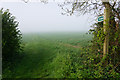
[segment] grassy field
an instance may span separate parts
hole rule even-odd
[[[82,57],[76,57],[79,58],[79,63],[77,63],[76,58],[74,55],[83,53],[82,50],[83,47],[86,47],[91,44],[90,43],[89,41],[92,39],[92,35],[85,34],[85,32],[71,32],[67,32],[65,33],[29,33],[23,34],[23,38],[24,54],[23,60],[22,58],[20,62],[17,63],[17,64],[14,68],[12,72],[6,71],[4,75],[4,77],[8,77],[23,78],[63,78],[70,75],[71,77],[75,77],[81,75],[74,72],[75,74],[70,74],[68,73],[74,73],[69,71],[75,71],[72,69],[77,69],[78,64],[80,65],[80,64],[82,65]],[[69,64],[75,64],[75,65],[70,67]],[[75,61],[74,60],[73,62],[70,55],[72,55],[72,59],[73,57]],[[74,63],[71,63],[72,62]]]

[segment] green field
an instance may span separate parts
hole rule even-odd
[[[83,59],[80,55],[86,52],[81,48],[85,47],[84,48],[91,44],[90,43],[89,41],[92,39],[92,35],[86,34],[84,33],[86,32],[71,32],[61,33],[57,32],[59,33],[29,33],[23,34],[23,38],[24,54],[23,58],[21,58],[20,63],[19,61],[15,67],[14,67],[12,72],[6,70],[5,74],[4,72],[4,77],[8,77],[23,78],[59,78],[70,77],[74,77],[82,75],[83,74],[77,74],[79,73],[79,69],[77,73],[76,71],[78,67],[78,66],[83,64]],[[77,55],[78,55],[78,57],[74,57]],[[72,59],[71,57],[72,55]],[[85,73],[84,74],[85,76]]]

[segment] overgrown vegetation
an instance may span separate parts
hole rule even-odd
[[[3,77],[14,78],[61,78],[68,77],[67,73],[70,74],[72,73],[68,71],[70,71],[68,65],[76,69],[78,67],[71,65],[71,63],[75,64],[74,63],[79,65],[79,64],[78,62],[82,62],[80,64],[82,64],[83,64],[82,61],[86,60],[86,58],[84,54],[86,50],[82,50],[82,47],[86,47],[86,45],[90,45],[90,42],[87,41],[91,40],[92,35],[87,35],[84,33],[42,33],[44,34],[40,33],[42,34],[23,34],[24,53],[24,58],[22,59],[21,60],[13,69],[12,72],[7,71],[3,76]],[[84,55],[84,57],[81,56]],[[79,54],[79,59],[78,57]],[[71,60],[74,59],[76,60]],[[74,74],[76,74],[75,72]]]
[[[21,37],[22,39],[20,31],[18,28],[18,22],[16,21],[14,16],[12,16],[12,14],[8,11],[10,10],[5,10],[5,12],[2,8],[0,11],[2,14],[2,62],[3,60],[2,65],[3,73],[4,75],[4,72],[6,69],[11,70],[11,65],[12,67],[15,66],[16,62],[17,62],[18,58],[22,58],[20,57],[21,55],[22,48],[21,45]]]
[[[83,33],[50,33],[44,34],[40,33],[42,34],[25,34],[23,35],[24,47],[25,45],[24,51],[25,55],[23,59],[16,65],[12,72],[6,72],[6,74],[4,74],[4,77],[15,78],[119,78],[120,76],[120,74],[115,70],[113,65],[110,64],[105,67],[102,67],[99,63],[101,62],[102,58],[101,53],[98,52],[94,53],[93,48],[93,46],[91,50],[91,44],[90,40],[92,40],[92,35]]]
[[[120,77],[120,58],[119,60],[120,54],[120,31],[119,27],[120,25],[115,22],[115,18],[112,16],[111,16],[109,32],[109,54],[106,56],[106,60],[104,60],[103,55],[103,47],[104,41],[106,34],[104,33],[103,26],[103,22],[99,23],[97,23],[91,27],[93,27],[94,28],[90,30],[90,34],[91,32],[94,36],[93,40],[92,41],[93,45],[92,46],[92,53],[95,53],[93,54],[97,56],[93,57],[98,61],[100,62],[97,62],[96,67],[99,67],[98,72],[100,75],[105,76],[106,74],[106,77],[115,77],[113,78],[117,77],[118,74]],[[107,65],[104,64],[107,63]],[[101,69],[101,73],[100,71]]]
[[[120,1],[116,1],[118,2],[114,1],[116,0],[105,2],[103,0],[99,2],[96,1],[96,3],[93,2],[88,0],[89,1],[84,2],[80,2],[77,0],[75,1],[70,3],[66,1],[66,2],[60,5],[60,7],[66,12],[63,14],[68,14],[70,15],[75,14],[80,15],[80,13],[85,14],[90,13],[98,16],[102,14],[105,8],[110,12],[110,17],[105,16],[108,18],[110,18],[111,19],[106,19],[105,22],[109,21],[107,24],[104,24],[105,25],[109,25],[109,27],[107,26],[105,31],[103,27],[103,23],[104,22],[99,23],[95,23],[93,26],[93,30],[92,28],[90,31],[93,35],[94,36],[92,42],[91,48],[87,48],[90,49],[89,52],[92,56],[91,58],[93,59],[93,63],[88,63],[93,66],[94,66],[95,69],[92,70],[93,73],[95,73],[93,76],[98,78],[99,77],[106,78],[113,77],[111,78],[119,77],[120,75],[120,58],[119,60],[120,54],[120,28],[119,30],[120,26]],[[105,45],[106,44],[109,45],[108,52],[103,52],[103,45],[104,45],[105,38],[110,38],[105,40],[110,40],[108,41],[110,42],[106,41]],[[68,8],[68,5],[72,7],[70,8]],[[88,59],[87,62],[92,61]],[[107,47],[104,48],[106,51],[107,49]],[[92,73],[90,73],[90,74],[92,77]],[[95,74],[98,75],[96,76],[95,76]],[[90,55],[89,56],[90,58]]]

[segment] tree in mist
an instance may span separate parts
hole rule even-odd
[[[22,49],[21,44],[20,46],[21,42],[21,38],[22,38],[20,30],[18,28],[18,23],[15,18],[13,15],[12,17],[12,15],[9,11],[8,9],[4,11],[2,8],[0,11],[2,14],[2,52],[3,66],[3,71],[6,66],[7,66],[7,67],[14,63],[17,59],[18,58],[20,53]]]

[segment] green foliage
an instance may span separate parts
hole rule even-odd
[[[120,58],[120,53],[119,55],[120,49],[120,29],[118,28],[117,28],[115,20],[113,16],[111,16],[109,28],[109,54],[104,57],[104,58],[102,57],[103,53],[103,45],[106,34],[107,33],[102,32],[104,31],[103,28],[103,22],[94,24],[92,27],[94,28],[88,32],[91,33],[94,35],[92,42],[93,43],[91,47],[93,55],[95,55],[101,57],[100,62],[96,64],[98,65],[95,67],[101,67],[97,69],[99,70],[95,70],[99,72],[97,73],[96,71],[96,74],[102,75],[100,76],[105,78],[110,77],[118,77],[120,70],[120,63],[119,63],[120,61],[119,56]],[[102,67],[106,61],[108,61],[108,65],[103,67]],[[107,68],[111,67],[111,70],[110,70]],[[117,67],[114,66],[118,65],[117,66]],[[111,66],[112,64],[112,68]],[[111,73],[112,72],[114,73]]]
[[[22,39],[20,31],[18,28],[18,22],[16,21],[14,16],[12,16],[12,15],[9,11],[8,9],[4,11],[3,10],[2,8],[0,11],[2,14],[2,52],[3,66],[3,73],[5,68],[6,69],[10,67],[11,65],[14,66],[14,61],[15,63],[17,59],[20,58],[20,53],[22,50],[22,48],[20,44],[21,44],[21,37]]]
[[[4,74],[4,77],[13,78],[120,78],[120,74],[118,73],[116,73],[116,71],[113,65],[111,64],[105,67],[102,67],[100,63],[102,58],[101,59],[101,54],[97,54],[91,53],[94,51],[91,49],[92,48],[85,46],[90,44],[89,39],[90,41],[92,37],[91,35],[87,35],[83,33],[71,33],[67,34],[63,33],[57,34],[59,33],[49,34],[51,33],[46,34],[42,34],[24,34],[23,36],[23,40],[25,55],[24,57],[18,65],[16,65],[13,72],[11,72],[8,70],[6,70],[6,74]],[[76,41],[78,41],[80,42],[76,44]],[[81,46],[80,44],[81,42]],[[84,37],[83,36],[84,34]],[[83,40],[84,39],[84,42]],[[82,44],[83,43],[85,44]]]

